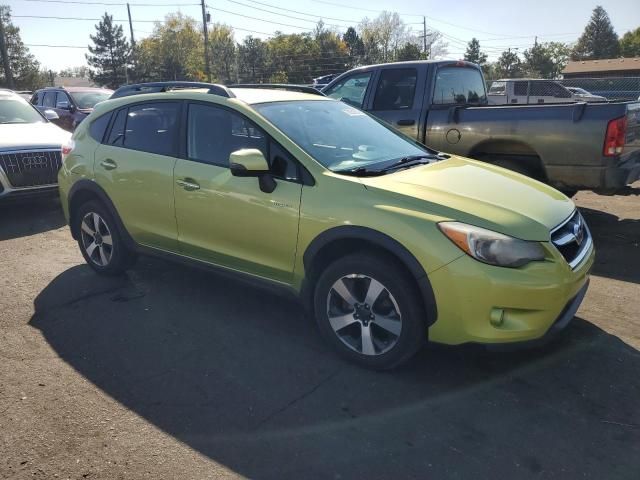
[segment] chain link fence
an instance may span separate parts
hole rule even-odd
[[[579,88],[584,90],[591,94],[604,97],[610,101],[622,101],[637,100],[640,96],[640,77],[594,77],[592,78],[576,78],[557,80],[566,87]]]

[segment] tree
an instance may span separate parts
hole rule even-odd
[[[89,53],[85,55],[88,63],[94,70],[91,71],[91,78],[98,84],[107,86],[111,88],[116,88],[127,81],[127,72],[131,51],[130,45],[124,36],[122,26],[118,25],[114,25],[112,16],[105,12],[100,22],[95,26],[96,30],[96,35],[90,35],[90,38],[94,45],[88,45]]]
[[[464,60],[480,65],[481,67],[485,65],[487,61],[487,55],[480,50],[480,44],[478,40],[474,37],[468,44],[466,52],[464,56]]]
[[[503,51],[496,64],[496,72],[498,77],[505,78],[514,78],[521,75],[521,61],[517,53],[510,50]]]
[[[617,35],[614,30],[607,13],[601,6],[597,6],[593,11],[591,18],[584,31],[574,48],[571,55],[573,60],[590,60],[610,58],[614,58],[618,56],[620,50],[620,46]]]
[[[240,73],[242,81],[256,82],[260,82],[264,81],[266,73],[267,53],[267,45],[260,39],[248,35],[238,47],[238,60]]]
[[[236,47],[233,29],[227,25],[216,23],[209,33],[210,53],[212,61],[212,69],[213,77],[218,81],[222,81],[228,83],[232,82],[232,77],[235,69],[236,55]]]
[[[9,66],[14,82],[14,88],[19,89],[27,89],[31,90],[39,88],[46,85],[48,80],[46,74],[40,71],[40,65],[29,51],[22,41],[19,28],[13,25],[11,18],[11,11],[10,7],[2,5],[0,9],[5,36],[5,44],[9,61]],[[0,57],[0,85],[9,86],[7,80],[4,76],[4,66],[1,54]]]
[[[640,57],[640,27],[632,31],[626,32],[623,36],[620,41],[620,50],[623,57]]]
[[[204,45],[204,40],[197,22],[192,18],[179,13],[174,13],[166,15],[164,23],[156,22],[152,35],[138,43],[136,50],[137,59],[136,64],[136,75],[139,80],[205,80],[203,55]]]
[[[68,68],[61,70],[58,74],[59,76],[64,77],[88,78],[90,73],[88,66],[77,66],[75,67]]]
[[[396,61],[405,61],[418,60],[423,57],[421,49],[417,44],[411,42],[407,42],[397,51],[396,56]]]
[[[524,67],[527,71],[529,75],[538,77],[551,79],[558,78],[566,65],[569,56],[570,50],[568,46],[560,42],[550,42],[542,44],[537,44],[533,47],[523,52],[525,63]]]
[[[349,66],[354,67],[358,65],[360,61],[364,54],[364,45],[362,40],[359,36],[355,28],[349,27],[343,36],[342,39],[346,45],[349,59]]]

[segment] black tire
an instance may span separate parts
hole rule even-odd
[[[378,370],[387,370],[397,367],[414,356],[427,340],[426,316],[418,289],[413,279],[392,257],[377,253],[357,253],[340,258],[328,266],[319,276],[314,291],[314,312],[320,331],[337,352],[347,359],[365,367]],[[335,301],[345,307],[345,318],[352,314],[357,319],[364,315],[355,316],[365,305],[359,301],[356,310],[347,303],[342,303],[343,296],[336,298],[337,292],[333,287],[335,283],[352,273],[364,277],[349,279],[354,299],[364,302],[367,286],[373,284],[373,279],[386,287],[377,298],[379,303],[367,305],[376,320],[368,320],[371,337],[383,336],[382,342],[376,337],[371,344],[374,349],[374,354],[365,354],[357,350],[360,341],[360,350],[363,350],[362,332],[367,328],[363,320],[348,320],[351,324],[339,330],[340,336],[331,325],[329,314]],[[397,306],[398,312],[392,306],[394,315],[399,312],[401,327],[398,335],[391,335],[390,332],[375,323],[378,319],[376,308],[384,309],[385,304]],[[358,289],[358,282],[363,282],[364,289]],[[358,331],[362,337],[357,340]],[[384,321],[385,315],[379,316]],[[349,329],[349,334],[343,333]],[[347,338],[348,342],[340,338]]]
[[[74,231],[78,232],[78,245],[83,256],[88,265],[99,274],[112,276],[121,274],[135,263],[136,255],[128,248],[123,240],[117,225],[107,208],[101,203],[97,201],[90,201],[80,206],[74,218]],[[90,255],[87,247],[91,245],[91,235],[83,229],[83,222],[86,218],[89,224],[96,213],[101,221],[98,231],[104,238],[100,239],[101,248],[93,248]],[[112,244],[109,246],[104,239],[108,233]],[[105,257],[96,254],[102,249],[105,253]],[[109,258],[105,264],[99,264],[103,258]],[[95,232],[95,223],[90,227]],[[92,242],[97,243],[95,235]]]

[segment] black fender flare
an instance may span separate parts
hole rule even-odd
[[[309,245],[303,255],[303,262],[306,274],[310,273],[311,267],[316,256],[324,247],[336,241],[345,240],[361,240],[387,251],[399,259],[415,279],[417,285],[421,295],[427,316],[428,326],[432,325],[437,319],[437,306],[433,290],[427,274],[422,266],[410,251],[399,242],[388,235],[368,227],[344,225],[342,226],[334,227],[319,234]],[[312,298],[311,279],[305,278],[303,285],[303,298]]]
[[[74,227],[74,212],[71,208],[77,195],[90,192],[93,196],[98,198],[101,203],[105,206],[114,219],[117,228],[126,245],[133,250],[137,250],[137,245],[125,227],[115,206],[103,188],[94,181],[89,179],[82,179],[75,182],[69,191],[68,199],[69,222],[72,235],[74,239],[78,240],[78,233]]]

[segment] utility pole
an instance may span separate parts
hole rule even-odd
[[[208,35],[207,16],[205,8],[205,0],[201,0],[202,14],[203,27],[204,39],[204,51],[205,71],[207,78],[210,83],[212,79],[211,75],[209,59],[209,48]]]
[[[534,46],[536,47],[538,46],[537,37],[536,35],[535,37]]]
[[[127,8],[128,16],[130,31],[131,45],[133,50],[135,47],[135,45],[134,32],[132,24],[132,20],[129,3],[127,3]]]
[[[426,18],[427,17],[423,16],[423,51],[426,59],[427,57],[427,37],[426,22]]]
[[[14,89],[14,81],[11,69],[10,61],[5,41],[5,34],[2,16],[2,12],[0,9],[0,54],[2,58],[3,66],[4,68],[5,80],[9,89]]]
[[[136,56],[135,43],[134,32],[132,24],[132,21],[129,2],[127,5],[127,10],[130,30],[131,48],[131,62],[134,69],[134,77],[135,75],[135,64]],[[128,70],[128,65],[125,65],[125,76],[126,82],[128,85],[129,81]]]

